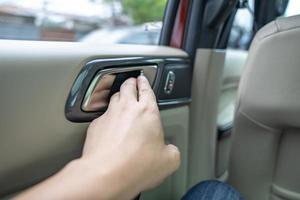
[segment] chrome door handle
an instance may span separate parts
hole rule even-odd
[[[143,65],[145,66],[122,67],[111,68],[102,70],[97,73],[94,78],[91,82],[87,90],[82,103],[81,109],[86,112],[92,112],[99,111],[105,109],[108,105],[109,101],[109,97],[110,91],[113,85],[116,80],[117,75],[123,73],[138,72],[142,72],[146,76],[148,80],[151,85],[153,84],[156,76],[157,70],[157,65]]]

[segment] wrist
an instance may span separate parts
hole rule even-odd
[[[81,182],[81,185],[83,185],[87,191],[86,190],[86,194],[90,194],[90,199],[105,199],[110,200],[110,199],[114,200],[119,199],[130,199],[137,194],[133,188],[132,188],[127,180],[123,178],[123,169],[119,169],[103,164],[96,162],[90,159],[81,158],[73,161],[69,163],[65,168],[70,171],[74,171],[77,177],[76,179]]]

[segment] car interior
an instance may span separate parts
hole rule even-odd
[[[229,183],[247,200],[300,200],[300,101],[300,14],[300,2],[296,0],[168,0],[165,6],[159,43],[155,45],[125,44],[104,44],[79,42],[0,39],[0,199],[8,199],[54,174],[73,159],[80,157],[87,128],[90,122],[105,112],[111,96],[119,90],[121,84],[130,77],[137,77],[141,72],[147,77],[156,95],[167,143],[175,144],[181,152],[181,167],[157,187],[149,191],[142,192],[140,200],[178,200],[194,185],[202,181],[214,179]],[[238,27],[238,22],[243,25],[249,25],[250,29]]]

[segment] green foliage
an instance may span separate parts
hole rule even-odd
[[[166,0],[123,0],[122,2],[125,13],[129,15],[134,21],[135,24],[140,24],[145,22],[156,21],[161,21],[163,17],[164,11],[166,4]]]

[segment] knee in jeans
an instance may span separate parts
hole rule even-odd
[[[206,199],[211,200],[224,200],[228,199],[233,200],[240,200],[242,199],[238,192],[229,185],[220,181],[216,180],[207,180],[209,181],[204,181],[199,183],[190,189],[186,195],[184,196],[182,200],[202,200]]]

